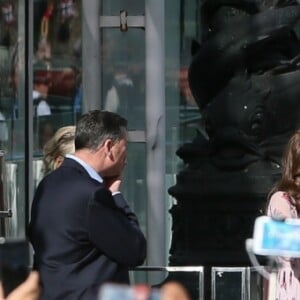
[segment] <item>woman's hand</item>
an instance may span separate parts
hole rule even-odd
[[[16,288],[5,298],[4,297],[4,293],[2,285],[0,285],[0,299],[11,300],[37,300],[39,299],[40,291],[39,280],[39,276],[37,272],[36,271],[32,271],[29,275],[27,279]]]

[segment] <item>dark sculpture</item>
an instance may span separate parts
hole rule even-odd
[[[207,0],[200,3],[202,35],[200,45],[194,43],[192,47],[194,54],[189,70],[189,84],[201,112],[204,130],[200,130],[192,143],[183,145],[176,153],[185,162],[185,169],[178,174],[176,185],[169,189],[169,193],[177,199],[177,205],[172,206],[173,232],[170,253],[170,265],[233,266],[250,266],[245,249],[245,239],[252,236],[254,219],[263,212],[267,195],[281,171],[280,165],[283,148],[291,134],[299,127],[300,115],[300,43],[299,36],[300,6],[297,1],[290,0]]]

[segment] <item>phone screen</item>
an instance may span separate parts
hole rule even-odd
[[[295,219],[288,219],[284,221],[277,221],[272,219],[268,217],[260,217],[256,219],[254,230],[254,251],[256,254],[267,255],[278,255],[294,257],[300,257],[300,224],[299,220]]]
[[[126,300],[157,300],[161,299],[160,290],[144,285],[137,285],[131,286],[119,284],[104,284],[100,289],[98,297],[98,300],[121,300],[119,299]]]
[[[13,240],[1,238],[0,241],[0,274],[5,296],[6,296],[26,279],[29,273],[29,246],[27,240],[21,240],[15,239]]]

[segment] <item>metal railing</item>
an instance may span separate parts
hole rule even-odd
[[[193,300],[223,300],[227,299],[242,300],[263,300],[265,296],[265,282],[261,275],[257,271],[254,267],[220,267],[216,266],[212,267],[198,266],[142,266],[131,271],[138,277],[140,272],[146,272],[147,274],[160,272],[163,273],[164,277],[160,276],[161,282],[146,282],[153,286],[160,286],[169,281],[177,281],[183,284],[189,292]],[[141,282],[137,279],[132,278],[133,285]],[[197,278],[194,276],[184,276],[186,275],[197,274]],[[145,281],[145,277],[141,279]]]

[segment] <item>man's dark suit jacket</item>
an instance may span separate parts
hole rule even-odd
[[[74,300],[78,299],[91,300],[97,299],[97,293],[100,285],[105,282],[129,283],[128,268],[142,264],[146,254],[146,243],[145,238],[139,227],[137,219],[126,203],[121,194],[114,195],[102,184],[91,178],[84,168],[73,159],[66,158],[61,167],[51,173],[42,180],[36,191],[32,205],[31,220],[29,227],[29,237],[35,251],[34,266],[40,273],[43,290],[41,299],[46,300]]]

